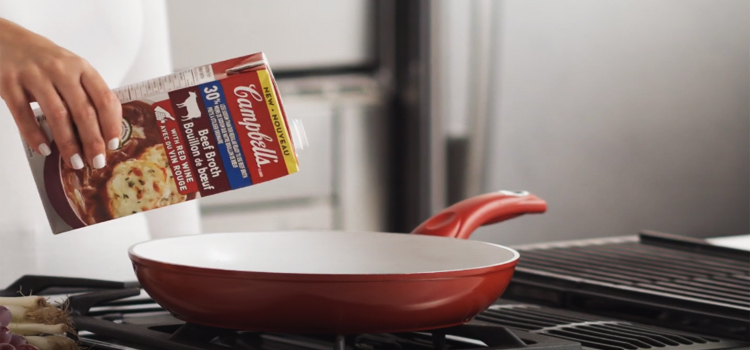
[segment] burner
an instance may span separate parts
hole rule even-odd
[[[672,306],[677,301],[662,294],[663,304],[651,298],[630,299],[631,303],[624,303],[621,295],[605,293],[615,286],[580,278],[565,280],[575,286],[559,284],[552,273],[543,273],[550,281],[542,280],[537,273],[532,281],[522,268],[503,297],[471,321],[463,325],[421,332],[343,335],[327,334],[281,334],[223,329],[187,323],[176,318],[155,302],[134,282],[118,282],[48,276],[24,276],[0,293],[4,296],[31,294],[49,296],[52,303],[67,303],[82,346],[87,349],[122,350],[226,350],[230,349],[279,350],[507,350],[515,349],[536,350],[721,350],[750,349],[743,339],[731,340],[710,332],[719,329],[728,334],[741,334],[742,328],[733,328],[736,324],[712,323],[722,318],[721,313],[712,318],[691,317],[680,320],[669,320],[676,315]],[[704,328],[689,332],[671,324],[681,320],[681,325],[705,322]],[[541,254],[525,254],[520,265],[526,264],[526,273]],[[655,319],[669,325],[662,328],[629,319],[635,315],[647,321]],[[727,261],[713,261],[712,269],[727,269]],[[606,264],[594,264],[590,269],[611,268]],[[521,296],[534,302],[516,301]],[[739,275],[712,275],[722,278]],[[566,268],[565,263],[554,268]],[[716,288],[726,288],[720,284],[715,284]],[[557,301],[545,304],[540,301]],[[644,269],[644,274],[653,273]]]
[[[581,344],[517,330],[511,330],[503,326],[479,321],[473,321],[463,325],[429,331],[385,334],[329,335],[274,334],[223,329],[183,322],[172,317],[165,311],[152,308],[148,305],[151,301],[128,301],[124,299],[140,295],[140,288],[129,288],[118,290],[100,291],[71,296],[68,300],[76,330],[95,334],[93,346],[97,338],[124,339],[129,346],[147,346],[151,349],[193,350],[198,349],[284,349],[291,347],[298,349],[343,350],[399,350],[416,349],[447,350],[480,349],[579,350]],[[91,310],[101,306],[103,310]],[[90,340],[83,336],[82,342]]]

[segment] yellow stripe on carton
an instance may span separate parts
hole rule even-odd
[[[298,163],[295,155],[295,151],[289,137],[281,109],[278,106],[278,101],[273,84],[267,70],[263,69],[257,71],[271,120],[273,126],[279,143],[280,149],[286,165],[289,175],[298,171]]]

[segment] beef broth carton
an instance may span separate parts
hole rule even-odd
[[[62,161],[45,117],[40,110],[36,111],[37,120],[51,141],[52,154],[44,158],[25,144],[28,158],[52,231],[56,234],[139,213],[265,182],[298,172],[299,167],[290,127],[274,78],[263,52],[199,67],[113,90],[122,104],[122,130],[120,148],[106,152],[107,166],[99,170],[86,165],[81,171],[70,168]]]

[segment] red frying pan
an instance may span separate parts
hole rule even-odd
[[[546,203],[535,195],[502,191],[474,197],[453,205],[424,222],[410,234],[345,232],[269,232],[205,234],[155,240],[134,245],[128,250],[137,278],[146,292],[159,304],[179,319],[196,324],[239,330],[292,333],[346,334],[418,331],[446,327],[465,323],[484,310],[502,294],[510,280],[519,256],[515,250],[495,244],[465,239],[479,226],[499,222],[525,214],[546,212]]]

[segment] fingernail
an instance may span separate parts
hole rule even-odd
[[[99,154],[93,158],[93,165],[95,169],[99,169],[103,168],[106,164],[106,162],[104,154]]]
[[[46,145],[48,144],[43,143],[38,146],[38,148],[39,152],[45,157],[50,155],[51,153],[50,147]]]
[[[119,147],[120,143],[120,142],[119,138],[112,138],[108,143],[108,149],[111,150],[115,150]]]
[[[74,154],[70,159],[70,161],[72,165],[75,170],[79,170],[83,168],[84,164],[79,154]]]

